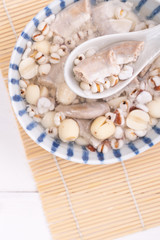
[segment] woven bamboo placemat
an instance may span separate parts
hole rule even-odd
[[[108,165],[92,166],[76,164],[56,157],[41,148],[33,142],[18,124],[28,160],[30,166],[41,198],[42,204],[49,228],[54,240],[104,240],[115,239],[121,236],[125,235],[160,225],[160,161],[159,150],[160,144],[158,144],[147,151],[130,160],[112,165]],[[38,0],[0,0],[0,68],[7,84],[7,78],[9,62],[12,50],[18,37],[28,21],[41,9],[51,2],[50,0],[36,1]]]

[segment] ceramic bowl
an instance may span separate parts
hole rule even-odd
[[[38,144],[43,148],[59,157],[73,161],[78,163],[93,164],[109,164],[118,162],[124,160],[126,160],[148,149],[160,141],[160,122],[150,130],[146,136],[135,141],[125,145],[122,149],[118,150],[111,150],[106,154],[95,152],[91,152],[85,148],[73,143],[63,143],[58,139],[54,139],[46,135],[44,128],[30,117],[26,111],[26,105],[25,100],[21,98],[20,93],[19,81],[20,77],[18,70],[20,61],[23,53],[26,46],[27,41],[29,41],[36,28],[40,22],[53,13],[56,14],[70,4],[74,4],[73,0],[56,0],[41,11],[28,23],[26,27],[21,34],[19,38],[13,51],[12,56],[10,61],[9,72],[9,90],[13,108],[18,119],[21,125],[29,136]],[[160,6],[157,1],[149,0],[136,0],[132,1],[134,5],[134,9],[135,13],[148,19],[153,19],[160,23]],[[126,3],[126,0],[121,1]]]

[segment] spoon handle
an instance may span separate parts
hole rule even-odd
[[[160,24],[156,26],[145,31],[148,31],[147,35],[145,36],[147,36],[147,40],[150,41],[154,39],[156,39],[159,46],[160,44],[158,41],[159,39],[160,41]]]

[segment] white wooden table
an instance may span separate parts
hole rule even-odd
[[[6,89],[1,74],[0,76],[0,239],[3,240],[51,240],[51,238],[43,212],[35,184],[25,156],[24,150],[12,111]],[[158,227],[153,229],[132,235],[124,237],[118,240],[160,240],[160,227]],[[101,240],[108,240],[106,239],[98,239]],[[59,240],[65,240],[64,238]]]

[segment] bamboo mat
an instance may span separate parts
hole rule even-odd
[[[160,144],[158,144],[146,152],[130,160],[112,165],[89,166],[77,164],[55,157],[38,146],[28,137],[22,128],[18,125],[28,160],[30,166],[41,198],[42,204],[51,234],[54,240],[108,240],[160,225],[160,161],[159,150]],[[17,38],[28,21],[41,9],[51,2],[46,0],[41,1],[33,0],[0,0],[0,68],[7,84],[7,76],[10,56]]]

